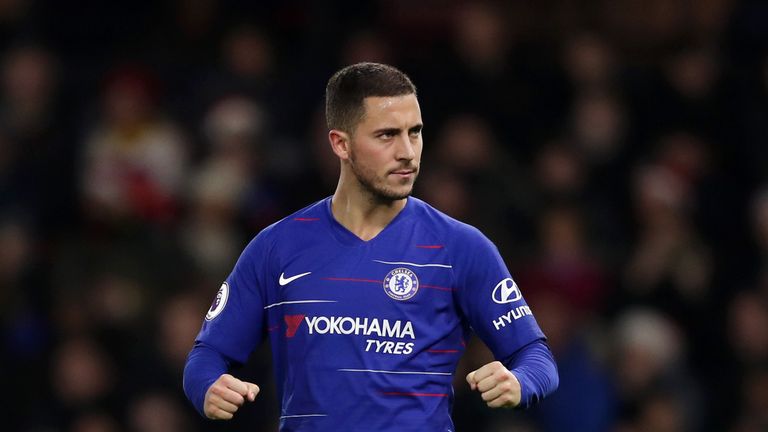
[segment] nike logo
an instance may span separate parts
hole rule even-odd
[[[305,276],[311,274],[311,272],[305,272],[307,273],[303,273],[299,274],[286,278],[282,272],[279,278],[279,284],[280,286],[284,286],[290,283],[295,280]]]

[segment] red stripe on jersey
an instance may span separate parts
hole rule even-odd
[[[383,281],[379,280],[362,279],[354,278],[333,278],[330,277],[326,278],[321,278],[325,280],[338,281],[357,282],[376,283],[383,283]]]
[[[394,396],[405,396],[428,397],[447,397],[449,394],[441,393],[426,393],[404,392],[382,392],[381,395]]]
[[[296,221],[317,221],[321,219],[319,218],[304,218],[298,217],[293,219]]]
[[[417,248],[430,249],[440,249],[444,247],[443,245],[416,245]]]
[[[441,349],[443,350],[435,349],[428,349],[427,352],[434,353],[458,353],[459,351],[460,350],[452,349]]]
[[[452,288],[430,285],[423,284],[419,286],[421,287],[430,289],[434,289],[446,291],[454,291],[456,290]]]

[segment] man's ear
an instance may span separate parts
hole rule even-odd
[[[349,154],[350,136],[348,133],[335,129],[331,129],[328,134],[328,138],[333,151],[341,160],[345,160],[349,159]]]

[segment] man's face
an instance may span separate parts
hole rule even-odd
[[[419,105],[415,94],[391,97],[369,97],[364,99],[365,114],[351,137],[349,148],[349,163],[352,171],[360,184],[376,199],[387,201],[404,199],[411,194],[418,173],[422,148],[422,120]]]

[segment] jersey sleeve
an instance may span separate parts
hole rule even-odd
[[[527,345],[502,362],[517,378],[521,387],[521,398],[519,407],[524,409],[535,405],[542,399],[556,390],[559,384],[559,376],[554,358],[548,346],[543,340],[539,339]]]
[[[232,271],[220,288],[206,316],[201,329],[196,339],[196,343],[202,343],[224,356],[228,361],[241,364],[245,362],[252,351],[260,344],[264,337],[266,315],[264,310],[265,288],[265,277],[268,266],[270,246],[266,235],[263,230],[244,250]]]
[[[455,235],[451,250],[454,275],[457,284],[456,295],[461,312],[473,330],[489,348],[497,360],[506,359],[523,347],[536,340],[545,338],[522,294],[509,272],[495,245],[478,230],[468,226],[463,226],[459,233]]]

